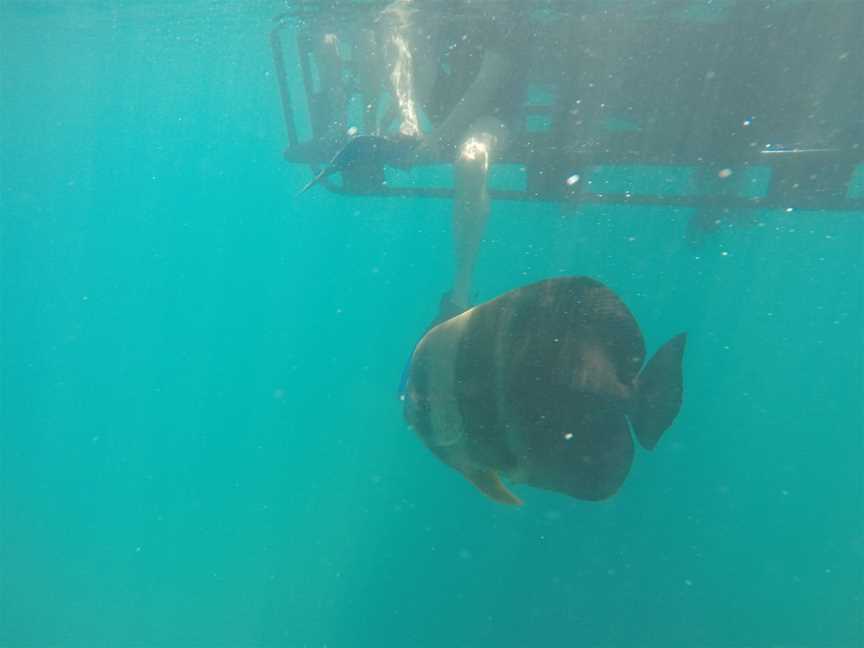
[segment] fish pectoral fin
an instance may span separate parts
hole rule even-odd
[[[462,470],[463,475],[483,493],[488,497],[493,500],[500,503],[513,506],[521,506],[523,502],[509,490],[506,487],[501,481],[497,473],[491,470],[475,468],[470,468]]]

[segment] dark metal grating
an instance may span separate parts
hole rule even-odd
[[[709,130],[707,144],[666,137],[623,132],[582,139],[562,136],[560,120],[567,108],[554,104],[525,107],[526,118],[541,116],[553,121],[552,127],[534,132],[524,129],[501,161],[524,169],[525,187],[491,190],[494,198],[513,200],[565,201],[728,207],[784,207],[864,211],[864,197],[851,189],[864,161],[864,111],[851,112],[844,139],[831,142],[787,142],[748,150],[730,145],[723,133],[728,124],[694,121],[693,129],[700,137]],[[382,0],[293,0],[275,19],[270,36],[289,144],[284,157],[290,162],[310,165],[314,170],[325,164],[346,139],[328,134],[328,117],[332,109],[318,87],[312,49],[314,39],[327,32],[343,33],[358,25],[370,24],[388,3]],[[662,117],[674,93],[690,98],[704,91],[703,75],[712,74],[719,61],[732,61],[725,91],[736,90],[734,65],[748,66],[747,55],[759,51],[753,44],[762,33],[754,21],[768,16],[782,24],[784,6],[812,6],[814,12],[825,11],[825,4],[811,0],[788,3],[755,3],[739,0],[729,13],[731,19],[694,21],[688,12],[692,2],[671,0],[650,4],[650,11],[619,17],[665,28],[663,39],[653,44],[657,69],[664,69],[682,59],[693,60],[684,77],[656,92],[656,106],[639,106]],[[728,191],[689,196],[644,195],[632,192],[599,194],[575,190],[565,181],[576,173],[585,175],[598,166],[692,167],[713,170],[728,165],[740,168],[755,166],[770,169],[770,188],[759,197],[744,197]],[[459,10],[453,0],[423,0],[423,10],[440,5],[442,18],[456,24],[483,19],[483,6],[509,7],[538,30],[556,24],[556,16],[573,15],[576,0],[487,0]],[[325,181],[326,188],[339,193],[390,196],[449,197],[453,189],[414,184],[402,188],[387,184],[383,170],[370,176],[343,174],[340,183]],[[705,112],[726,100],[722,82],[713,95],[702,95],[694,113]],[[864,74],[836,78],[835,83],[856,86],[843,97],[864,97]],[[305,97],[297,103],[289,90],[288,71],[300,71]],[[344,62],[345,89],[350,94],[356,92],[356,72],[350,59]],[[296,117],[296,111],[305,111],[313,132],[300,134]],[[862,40],[851,38],[849,57],[862,61]],[[557,88],[553,93],[560,105],[574,91]],[[745,87],[757,103],[771,101],[756,90]],[[855,15],[864,21],[864,2]],[[741,30],[750,30],[751,40],[742,39]],[[434,162],[447,165],[451,160],[443,158]]]

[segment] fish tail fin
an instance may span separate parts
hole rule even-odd
[[[686,332],[674,337],[663,345],[648,362],[638,376],[634,407],[630,416],[631,423],[639,443],[647,450],[653,450],[665,430],[672,424],[680,409],[683,392],[682,362],[686,339]]]

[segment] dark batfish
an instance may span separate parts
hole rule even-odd
[[[435,455],[462,474],[492,500],[518,506],[522,502],[504,486],[500,478],[589,500],[602,500],[615,494],[628,475],[634,452],[630,429],[644,448],[653,449],[680,409],[682,394],[682,363],[686,334],[678,335],[664,344],[643,369],[645,349],[640,327],[624,303],[604,285],[587,277],[566,277],[547,280],[508,292],[436,326],[422,338],[414,352],[404,396],[406,420]]]

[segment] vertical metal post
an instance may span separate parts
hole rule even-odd
[[[274,62],[274,67],[280,94],[283,117],[290,147],[295,147],[298,143],[298,139],[290,93],[288,86],[281,36],[282,24],[273,28],[270,34],[270,39]]]

